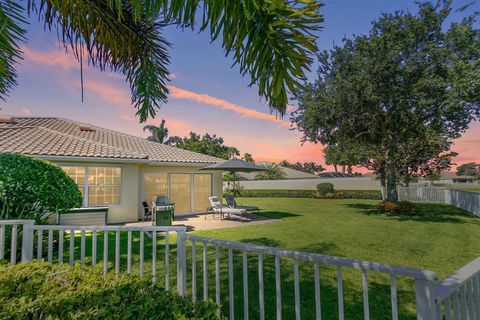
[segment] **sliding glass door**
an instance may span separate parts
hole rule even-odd
[[[193,187],[194,199],[194,212],[205,212],[210,205],[208,198],[212,195],[212,174],[194,174],[194,183]]]
[[[157,196],[164,196],[168,197],[168,175],[165,173],[144,173],[144,199],[149,205],[155,200]]]
[[[170,198],[175,204],[175,213],[187,213],[192,212],[191,207],[191,174],[177,173],[173,174],[170,174]]]
[[[143,198],[149,205],[155,200],[157,196],[168,196],[175,204],[175,213],[205,212],[210,205],[208,199],[212,194],[212,174],[196,173],[144,173],[144,181]]]

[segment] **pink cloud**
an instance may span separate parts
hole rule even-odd
[[[246,117],[269,121],[272,122],[277,123],[283,126],[290,126],[290,122],[279,119],[272,115],[260,112],[237,104],[228,101],[223,99],[216,98],[206,94],[200,94],[173,86],[168,86],[170,93],[170,97],[178,99],[184,99],[193,101],[214,106],[219,107],[225,110],[229,110]]]
[[[119,107],[123,107],[131,105],[130,95],[129,90],[120,87],[111,83],[99,80],[85,79],[84,86],[86,94],[92,95],[96,98],[100,99],[107,103],[115,105]]]
[[[80,68],[80,64],[71,54],[67,54],[66,52],[59,49],[53,50],[43,51],[33,50],[26,46],[22,46],[21,49],[22,50],[25,63],[23,64],[27,64],[31,62],[48,66],[59,66],[66,70],[74,68]]]
[[[32,111],[30,109],[26,108],[23,108],[20,110],[22,114],[29,116],[32,116]]]

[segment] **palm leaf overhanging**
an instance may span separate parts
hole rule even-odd
[[[16,62],[21,59],[21,52],[18,44],[26,39],[24,37],[25,31],[21,25],[27,24],[24,18],[25,13],[23,7],[20,5],[11,1],[0,0],[0,98],[5,99],[9,91],[17,84],[16,79],[16,72],[14,66]]]
[[[27,0],[28,14],[36,16],[44,23],[46,28],[56,30],[65,47],[71,49],[77,59],[81,60],[84,54],[90,64],[103,70],[108,69],[124,74],[132,92],[132,102],[142,123],[150,116],[154,117],[161,104],[167,101],[169,73],[168,69],[169,59],[168,52],[169,42],[161,36],[162,27],[172,24],[182,28],[189,28],[209,32],[213,41],[221,41],[226,56],[231,56],[243,75],[250,75],[251,85],[257,85],[260,96],[266,98],[271,110],[284,115],[288,101],[288,92],[294,92],[301,87],[312,61],[311,56],[317,49],[314,32],[318,30],[323,19],[318,11],[321,4],[315,0],[148,0]],[[0,0],[0,15],[8,17],[10,28],[0,28],[1,50],[4,69],[10,71],[0,78],[0,96],[4,97],[15,84],[14,62],[20,58],[18,42],[22,40],[24,31],[20,25],[25,24],[22,6],[9,0]]]

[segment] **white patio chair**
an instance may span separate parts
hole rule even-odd
[[[238,214],[243,216],[246,212],[247,211],[243,209],[231,208],[228,206],[223,205],[219,200],[217,196],[212,196],[208,198],[211,206],[211,211],[213,215],[217,212],[220,216],[222,220],[223,219],[223,215],[226,214],[228,215],[228,218],[230,218],[230,214],[234,214],[236,215]],[[205,214],[205,218],[206,220],[206,216]]]

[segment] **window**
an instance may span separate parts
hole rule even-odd
[[[61,168],[76,182],[82,194],[83,198],[84,206],[116,205],[120,204],[121,180],[121,167],[73,166],[62,166]]]

